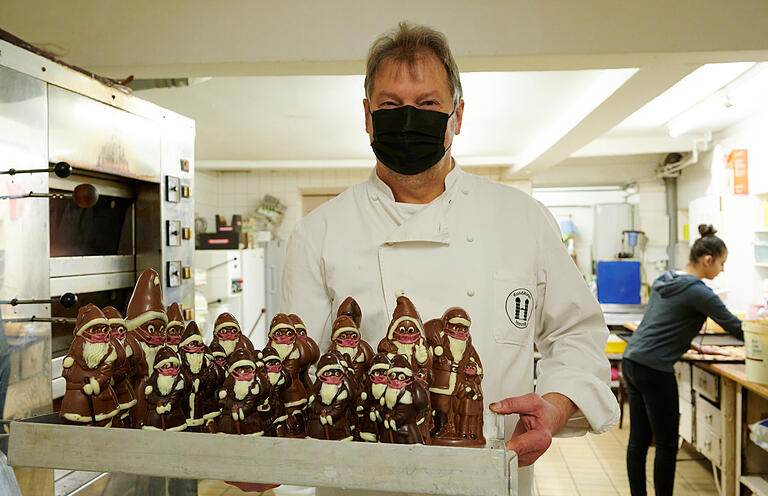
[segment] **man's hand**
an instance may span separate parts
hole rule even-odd
[[[506,444],[506,449],[516,451],[518,457],[518,465],[522,467],[533,464],[549,447],[553,437],[567,421],[577,408],[570,399],[560,393],[548,393],[542,397],[535,393],[530,393],[523,396],[508,398],[490,405],[492,411],[499,414],[519,414],[520,418],[511,439]]]
[[[274,488],[278,487],[279,485],[270,484],[254,483],[245,482],[225,481],[225,483],[236,487],[244,492],[254,492],[261,493]]]

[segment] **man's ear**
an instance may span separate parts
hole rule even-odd
[[[454,134],[456,135],[460,134],[461,126],[463,118],[464,100],[460,100],[460,101],[455,113],[456,115],[456,128]]]
[[[371,134],[371,124],[369,120],[370,112],[369,103],[366,97],[363,99],[364,113],[365,129],[368,134]]]

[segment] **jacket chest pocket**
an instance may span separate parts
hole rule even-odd
[[[499,343],[522,345],[531,340],[535,330],[536,300],[536,279],[529,274],[522,274],[506,272],[496,272],[493,276],[493,332],[495,341]]]

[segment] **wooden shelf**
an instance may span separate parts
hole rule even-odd
[[[740,476],[740,482],[758,496],[768,496],[768,482],[763,476],[753,475],[748,476]]]
[[[162,477],[229,480],[410,493],[499,496],[517,494],[517,455],[504,449],[503,436],[488,436],[487,448],[467,448],[293,439],[216,434],[119,429],[68,425],[61,424],[56,413],[27,420],[11,422],[8,461],[11,466],[123,473]],[[503,433],[503,417],[488,413],[486,432]]]

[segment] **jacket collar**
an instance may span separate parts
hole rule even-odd
[[[384,244],[408,242],[433,242],[443,244],[450,244],[450,236],[447,214],[459,189],[465,174],[454,161],[454,167],[447,175],[445,181],[445,191],[431,202],[400,225],[395,225],[393,230],[386,238]],[[382,209],[389,218],[397,218],[394,213],[397,207],[391,190],[378,176],[374,167],[367,183],[367,196],[373,207]]]

